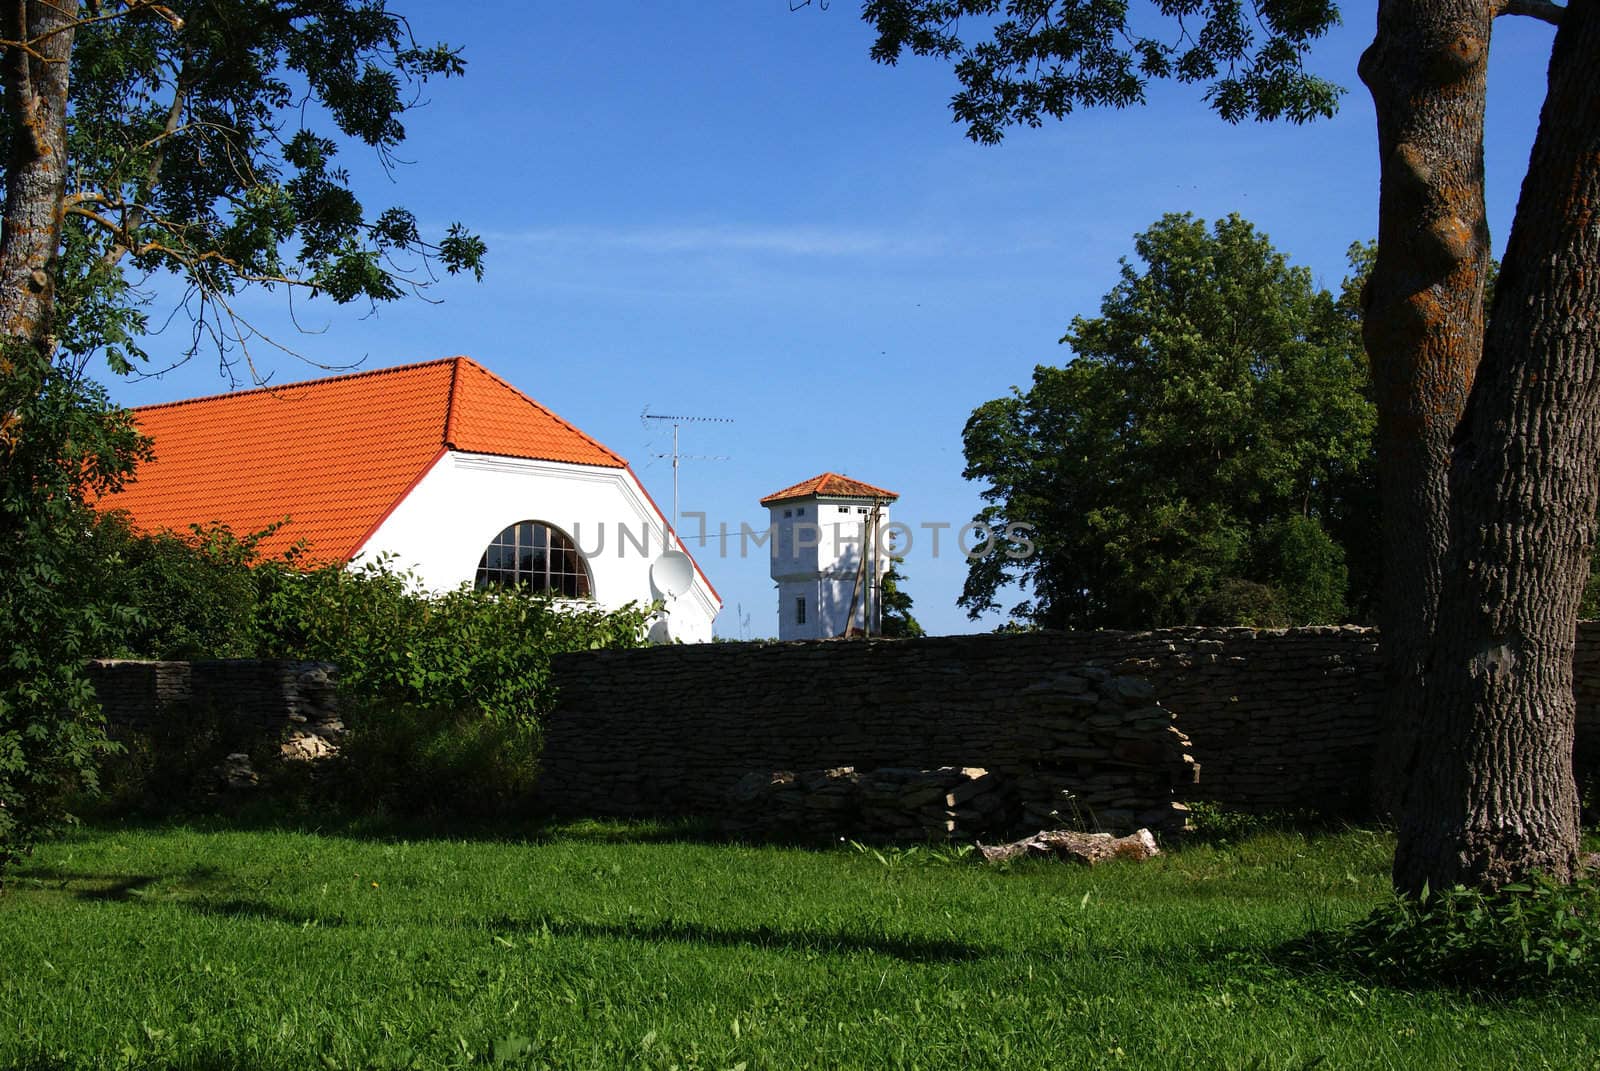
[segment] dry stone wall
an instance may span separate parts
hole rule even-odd
[[[267,741],[280,744],[286,758],[318,759],[335,748],[344,729],[336,701],[337,667],[327,663],[272,660],[151,661],[103,660],[89,663],[87,672],[100,700],[111,735],[163,736],[205,722],[208,730],[222,730],[228,744],[245,750]]]
[[[1375,631],[1352,626],[1275,630],[1184,628],[1136,632],[1048,632],[888,641],[683,646],[563,655],[554,662],[561,700],[546,725],[543,791],[552,808],[593,813],[722,813],[730,789],[746,774],[829,769],[980,767],[1020,780],[1040,769],[1039,733],[1027,727],[1030,694],[1071,667],[1087,665],[1149,681],[1155,701],[1171,713],[1201,771],[1198,782],[1175,787],[1180,798],[1212,800],[1237,808],[1360,813],[1370,797],[1369,772],[1378,730],[1382,682]],[[1580,769],[1600,769],[1600,623],[1580,625],[1575,666]],[[1073,747],[1077,730],[1065,725],[1050,746]]]
[[[1112,677],[1141,677],[1200,767],[1199,782],[1169,768],[1176,798],[1214,800],[1233,807],[1358,812],[1365,806],[1382,684],[1375,633],[1361,627],[1274,630],[1194,628],[1147,631],[957,636],[903,641],[678,646],[559,655],[554,664],[562,699],[546,723],[542,792],[553,810],[592,813],[725,813],[731,789],[745,776],[851,767],[863,771],[981,767],[1003,775],[1026,797],[1046,799],[1050,773],[1039,749],[1077,747],[1084,734],[1066,721],[1041,729],[1038,700],[1075,667],[1094,666]],[[242,744],[281,741],[287,757],[317,758],[335,745],[343,729],[334,698],[337,668],[321,663],[240,660],[201,662],[100,661],[88,667],[113,733],[154,731],[200,714],[230,723]],[[1573,666],[1578,718],[1576,764],[1582,777],[1600,776],[1600,621],[1580,623]],[[1112,812],[1143,806],[1133,793],[1124,809],[1105,796],[1121,774],[1110,768],[1088,773],[1101,758],[1085,755],[1071,785],[1079,801],[1099,792],[1096,806]]]
[[[731,787],[724,797],[725,823],[736,829],[814,836],[836,834],[890,840],[963,839],[1027,829],[1094,826],[1117,829],[1182,827],[1186,815],[1175,789],[1194,782],[1199,771],[1170,713],[1155,702],[1149,682],[1094,667],[1070,667],[1028,685],[1017,698],[1015,713],[1002,738],[985,739],[982,732],[969,734],[963,747],[986,755],[997,767],[886,767],[858,772],[852,765],[811,771],[751,772]]]

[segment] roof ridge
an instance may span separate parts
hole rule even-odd
[[[454,440],[453,434],[456,411],[456,399],[462,363],[467,359],[462,356],[458,356],[452,359],[451,377],[446,398],[446,410],[442,441],[443,448],[452,448]]]
[[[143,411],[172,408],[200,403],[239,398],[260,394],[276,394],[290,389],[311,387],[369,377],[414,370],[444,363],[464,360],[477,364],[465,356],[454,356],[337,375],[309,379],[274,385],[270,384],[238,391],[228,391],[207,395],[133,407],[130,411],[136,413]]]

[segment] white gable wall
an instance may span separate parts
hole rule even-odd
[[[533,519],[557,527],[574,539],[590,570],[595,601],[610,610],[632,602],[647,604],[660,596],[650,585],[650,563],[665,550],[666,524],[629,470],[446,451],[361,546],[359,558],[367,561],[386,551],[393,554],[396,567],[413,569],[426,589],[439,592],[471,583],[485,548],[506,526]],[[705,580],[697,574],[692,589],[668,605],[667,632],[671,639],[708,643],[719,604]]]

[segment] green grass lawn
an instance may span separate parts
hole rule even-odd
[[[20,867],[0,905],[0,1067],[373,1068],[476,1066],[710,1068],[1524,1068],[1600,1066],[1600,1006],[1568,998],[1505,1000],[1446,991],[1407,992],[1281,964],[1272,949],[1313,927],[1361,916],[1383,895],[1391,841],[1383,834],[1261,835],[1234,847],[1194,846],[1151,863],[1102,867],[923,865],[920,857],[699,843],[658,827],[579,825],[524,839],[419,839],[176,826],[89,829],[48,847]]]

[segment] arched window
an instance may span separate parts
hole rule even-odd
[[[537,521],[524,521],[509,526],[490,543],[479,562],[475,577],[475,587],[521,587],[533,592],[546,592],[572,598],[589,597],[592,593],[592,584],[586,565],[572,540],[558,529]]]

